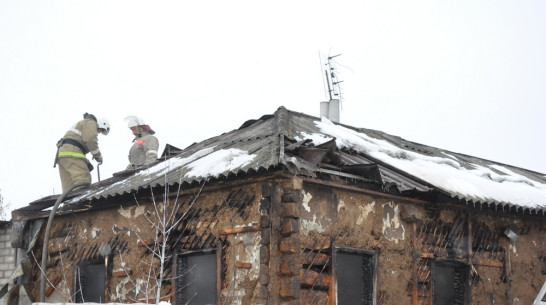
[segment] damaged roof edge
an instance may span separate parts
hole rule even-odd
[[[452,152],[412,142],[375,130],[353,127],[348,125],[323,121],[319,118],[305,114],[291,111],[282,106],[272,115],[265,115],[256,120],[248,120],[239,128],[191,145],[182,150],[168,144],[168,152],[164,151],[162,158],[152,165],[133,172],[122,172],[72,196],[69,202],[86,202],[99,199],[108,199],[137,192],[143,189],[168,185],[190,185],[206,180],[212,181],[252,174],[282,166],[298,175],[305,176],[311,172],[334,176],[337,170],[346,178],[355,177],[347,175],[363,175],[362,182],[367,179],[385,184],[395,184],[400,192],[408,191],[418,195],[413,190],[428,194],[432,190],[462,204],[484,204],[493,205],[501,210],[507,207],[512,211],[545,215],[546,202],[541,203],[540,198],[546,198],[546,177],[535,172],[462,154]],[[518,183],[516,175],[532,180],[543,189],[529,191],[536,203],[531,204],[517,196],[507,196],[497,185],[489,190],[471,193],[433,179],[451,173],[459,175],[460,180],[466,183],[479,182],[488,187],[501,179],[509,181],[502,186]],[[474,166],[477,170],[488,169],[494,179],[487,185],[473,178],[468,181],[461,180],[471,176],[468,172]],[[51,207],[58,196],[48,196],[33,202],[19,210],[29,211]],[[344,167],[332,168],[331,164],[321,168],[315,159],[332,158],[332,148],[345,156],[335,161],[340,164],[347,162]],[[373,169],[357,169],[371,163],[378,164],[379,179]],[[323,148],[330,152],[312,151],[322,145],[321,139],[329,143]],[[413,166],[421,166],[418,171],[412,171]],[[499,166],[505,166],[508,170],[499,171]],[[450,172],[444,169],[450,165]]]

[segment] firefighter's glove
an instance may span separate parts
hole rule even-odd
[[[93,157],[97,162],[99,165],[102,164],[103,160],[102,155],[100,154],[98,154]]]

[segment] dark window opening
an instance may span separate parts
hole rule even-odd
[[[92,302],[99,303],[105,303],[105,292],[106,270],[104,264],[84,264],[75,269],[75,299],[76,303]]]
[[[189,304],[187,305],[197,304],[201,305],[208,304],[217,304],[217,250],[205,250],[180,254],[177,257],[176,300],[176,304]]]
[[[375,253],[362,250],[336,247],[334,253],[334,257],[336,284],[337,305],[361,304],[370,305],[374,304],[376,269],[376,260]]]
[[[469,294],[467,282],[469,272],[469,266],[463,263],[451,261],[437,261],[433,263],[432,270],[434,305],[466,305],[465,298],[468,292]]]

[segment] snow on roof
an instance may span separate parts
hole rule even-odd
[[[230,148],[228,149],[218,150],[186,166],[192,170],[183,175],[186,177],[203,177],[216,176],[227,170],[231,171],[239,167],[243,167],[249,163],[254,159],[255,155],[249,155],[247,151],[235,148]]]
[[[462,165],[456,157],[450,154],[445,154],[447,158],[426,155],[398,147],[385,140],[373,138],[361,132],[335,124],[322,117],[322,121],[313,121],[323,135],[319,134],[301,134],[306,138],[313,139],[317,145],[330,139],[323,138],[324,134],[336,139],[338,147],[350,148],[374,158],[433,185],[451,194],[456,194],[462,198],[473,198],[480,202],[497,202],[532,209],[546,209],[546,184],[542,181],[537,181],[521,175],[503,166],[491,163],[488,167],[470,163],[470,169]]]
[[[190,184],[210,179],[220,179],[240,173],[252,173],[261,170],[267,170],[286,163],[282,139],[286,138],[297,142],[310,139],[313,145],[319,145],[335,138],[339,153],[348,165],[377,163],[384,183],[393,183],[402,191],[427,192],[434,188],[444,194],[470,204],[485,205],[503,209],[507,206],[521,212],[546,213],[546,176],[532,171],[415,143],[378,131],[338,124],[280,107],[273,116],[265,116],[240,128],[192,145],[173,156],[162,160],[154,165],[135,172],[128,172],[94,184],[91,188],[79,191],[68,203],[80,203],[88,200],[106,198],[136,192],[145,188],[177,184]],[[36,203],[30,209],[42,209]],[[359,156],[354,156],[350,149],[359,152]],[[296,163],[292,170],[300,170]],[[45,197],[44,204],[52,198]],[[301,167],[308,171],[312,167]]]
[[[116,190],[121,189],[125,191],[137,180],[141,185],[145,185],[178,169],[183,173],[179,178],[195,178],[199,177],[204,178],[217,176],[224,172],[244,167],[254,159],[255,155],[251,154],[244,150],[233,148],[214,150],[215,146],[200,149],[188,157],[176,156],[153,166],[143,169],[129,177],[120,181],[113,183],[98,190],[90,189],[75,197],[67,201],[69,203],[77,202],[91,195],[96,198],[109,194]]]

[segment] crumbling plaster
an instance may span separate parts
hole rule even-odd
[[[228,242],[230,243],[229,252],[226,259],[226,263],[230,266],[236,266],[236,262],[250,263],[250,269],[234,267],[229,269],[225,277],[228,282],[227,289],[223,290],[222,294],[230,300],[229,304],[238,305],[244,304],[245,296],[250,294],[249,287],[254,287],[258,279],[260,270],[260,260],[259,256],[261,243],[261,239],[260,232],[253,232],[251,233],[238,234],[228,237]]]
[[[380,197],[304,183],[297,179],[291,179],[301,195],[299,223],[302,237],[318,235],[335,237],[336,245],[378,251],[378,292],[383,304],[396,300],[407,305],[412,300],[407,287],[412,282],[413,270],[411,235],[411,224],[431,223],[452,224],[460,211],[452,209],[440,209],[438,218],[429,218],[427,206],[386,199]],[[96,211],[63,216],[56,219],[54,231],[69,223],[78,245],[101,244],[116,236],[130,242],[131,253],[116,255],[113,262],[114,270],[121,270],[121,256],[128,266],[133,266],[144,249],[135,245],[139,238],[128,233],[138,231],[140,239],[153,238],[145,219],[145,205],[121,209]],[[471,213],[473,224],[483,224],[496,232],[502,232],[503,228],[511,224],[520,229],[519,241],[511,242],[504,237],[503,241],[510,254],[512,265],[512,290],[515,297],[523,302],[531,299],[533,291],[544,281],[540,256],[546,256],[545,226],[538,219],[522,220],[518,217],[489,216],[478,213]],[[227,267],[224,287],[222,291],[223,297],[229,296],[228,304],[247,304],[259,279],[260,271],[260,247],[262,240],[259,231],[227,235],[226,260]],[[491,293],[498,303],[506,299],[506,283],[503,279],[503,269],[498,267],[474,265],[479,278],[472,290],[472,304],[487,302]],[[215,229],[236,227],[259,223],[260,218],[259,203],[256,199],[249,217],[245,221],[227,209],[219,212],[217,216],[219,222]],[[110,291],[112,300],[127,301],[137,288],[127,277],[113,277]],[[209,207],[222,202],[226,192],[218,191],[203,196],[200,207]],[[67,280],[71,284],[71,262],[64,261]],[[133,267],[133,278],[138,280],[144,278],[144,272]],[[51,297],[52,301],[63,289],[68,290],[65,284],[61,284]],[[233,266],[238,262],[251,264],[249,268],[237,268]],[[393,288],[391,282],[401,282]],[[254,194],[259,194],[254,186]]]
[[[405,229],[403,224],[400,219],[399,205],[390,202],[383,205],[383,229],[382,227],[383,236],[388,240],[397,243],[401,240],[405,240]]]
[[[318,188],[309,187],[306,189],[302,190],[301,230],[303,235],[308,235],[312,231],[322,233],[340,225],[344,225],[352,231],[367,233],[368,234],[373,231],[375,235],[380,232],[385,239],[396,244],[401,240],[406,239],[405,232],[406,230],[404,222],[400,219],[400,211],[399,204],[392,201],[384,202],[380,204],[370,197],[359,194],[353,194],[341,191],[328,191]],[[381,216],[381,228],[374,226],[374,222],[377,218],[377,216]],[[381,208],[381,214],[376,214],[378,207]],[[411,211],[415,215],[419,215],[419,212]]]

